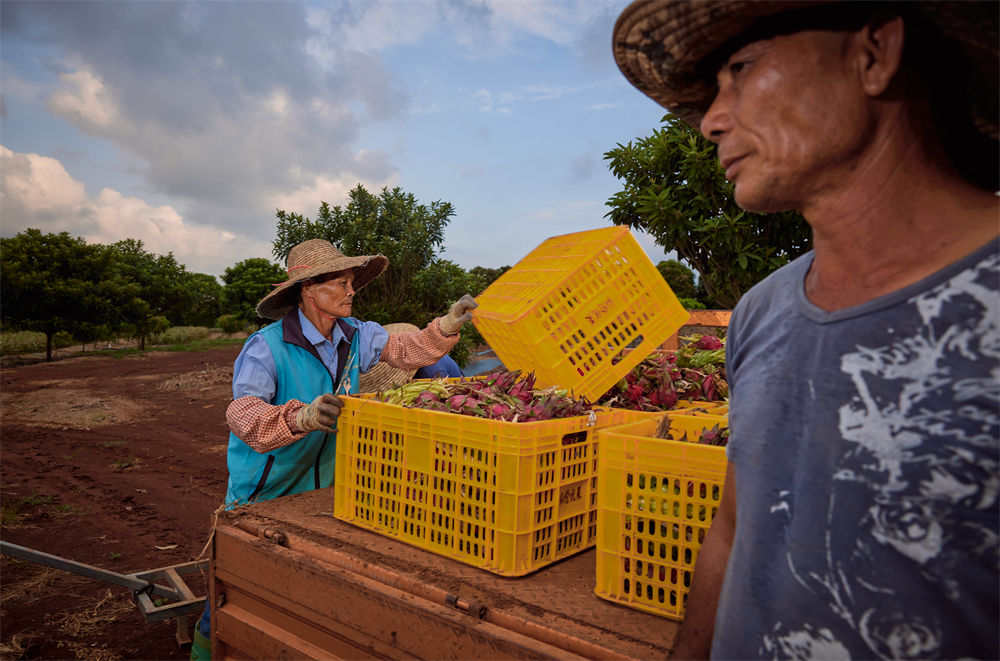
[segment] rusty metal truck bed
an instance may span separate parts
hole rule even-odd
[[[500,577],[333,519],[333,489],[323,489],[247,506],[220,516],[213,543],[211,597],[213,605],[213,658],[427,658],[431,659],[570,658],[645,659],[666,657],[672,645],[678,623],[599,599],[594,595],[595,551],[588,550],[521,578]]]

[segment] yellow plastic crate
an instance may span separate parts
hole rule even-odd
[[[650,419],[659,420],[664,414],[704,417],[715,419],[710,425],[717,424],[721,427],[728,426],[728,402],[723,401],[678,400],[670,410],[650,411],[639,411],[628,409],[621,409],[630,413],[624,423]]]
[[[576,395],[596,400],[688,321],[688,314],[626,226],[614,227],[550,237],[492,283],[477,299],[479,305],[473,314],[473,322],[505,367],[534,371],[539,385],[571,388]]]
[[[727,464],[724,447],[697,444],[702,432],[718,424],[723,427],[726,419],[670,413],[672,438],[679,439],[686,433],[689,441],[659,439],[654,437],[659,419],[650,418],[600,430],[597,435],[599,444],[596,594],[604,599],[677,620],[682,619],[700,547],[721,501]]]
[[[728,418],[728,401],[723,401],[678,400],[671,412],[681,413],[685,415],[707,416],[714,417]]]
[[[392,405],[363,396],[343,397],[344,407],[338,419],[334,515],[339,519],[500,575],[521,576],[594,545],[596,534],[597,429],[635,419],[625,411],[599,409],[590,415],[536,422],[515,423]]]

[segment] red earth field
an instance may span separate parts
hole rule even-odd
[[[213,514],[224,498],[226,483],[225,451],[228,431],[223,414],[231,398],[232,364],[240,347],[236,345],[202,352],[151,352],[123,357],[82,356],[0,369],[0,491],[3,540],[120,573],[133,573],[201,559],[211,529]],[[0,659],[185,659],[189,652],[178,647],[174,620],[146,624],[128,589],[2,555],[0,579]],[[197,595],[205,594],[205,578],[196,574],[187,580]]]

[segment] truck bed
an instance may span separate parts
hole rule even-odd
[[[333,488],[318,490],[243,507],[220,515],[213,543],[210,596],[213,604],[213,658],[426,658],[431,659],[570,658],[645,659],[666,657],[672,646],[678,623],[603,600],[594,595],[595,555],[593,548],[522,577],[505,578],[333,519]]]

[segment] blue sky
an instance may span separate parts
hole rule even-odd
[[[665,111],[626,82],[610,55],[613,21],[628,2],[611,0],[347,1],[314,3],[253,1],[185,3],[169,1],[61,2],[0,2],[2,77],[0,120],[0,233],[8,237],[31,226],[103,243],[137,237],[155,254],[171,252],[191,270],[216,275],[246,257],[271,257],[276,208],[313,217],[321,201],[344,205],[347,191],[360,182],[372,191],[397,185],[423,202],[450,201],[457,211],[446,231],[443,256],[464,267],[512,265],[548,236],[607,226],[605,201],[622,186],[609,172],[601,155],[616,145],[652,133]],[[649,237],[637,235],[654,263],[666,255]]]

